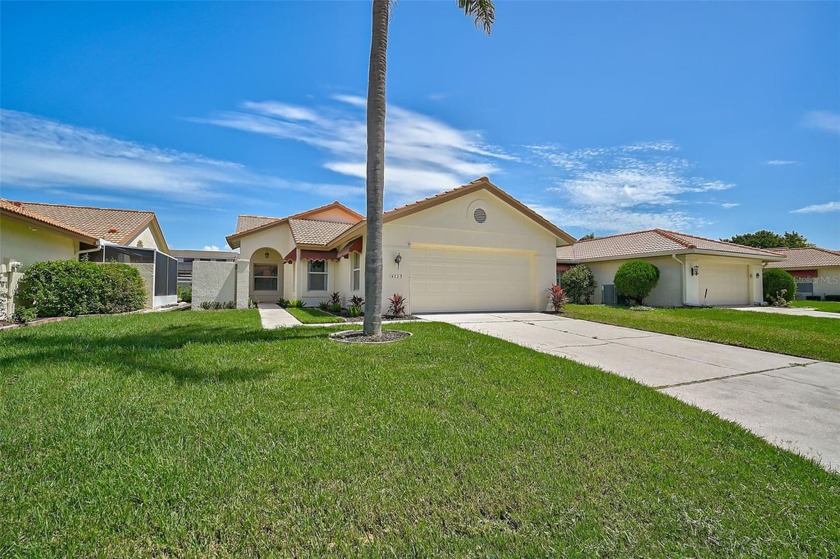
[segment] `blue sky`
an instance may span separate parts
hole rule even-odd
[[[493,36],[483,36],[452,2],[402,1],[393,10],[389,50],[387,207],[411,201],[485,175],[575,236],[662,227],[718,238],[759,229],[796,230],[822,246],[840,249],[840,3],[499,2]],[[283,216],[337,199],[364,213],[364,116],[370,25],[369,2],[155,3],[2,3],[0,106],[3,112],[0,192],[10,199],[155,210],[172,248],[223,247],[239,213]]]

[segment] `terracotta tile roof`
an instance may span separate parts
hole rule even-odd
[[[352,227],[354,224],[317,220],[290,218],[289,223],[295,243],[301,245],[319,245],[326,246],[337,237]]]
[[[89,236],[119,244],[127,243],[151,222],[156,218],[154,212],[66,205],[28,202],[17,202],[25,209],[31,212],[45,217],[64,226],[83,232]]]
[[[772,249],[786,257],[785,261],[768,263],[767,268],[797,269],[823,267],[840,266],[840,252],[822,248],[814,247],[812,248],[802,248],[792,249],[784,248]]]
[[[745,257],[779,260],[784,256],[774,252],[676,232],[659,229],[653,229],[610,236],[576,242],[574,245],[557,248],[557,261],[574,262],[628,258],[667,253],[710,252]]]
[[[246,215],[245,215],[238,216],[235,234],[237,234],[275,222],[280,222],[282,218]]]
[[[238,216],[237,224],[235,232],[226,239],[236,239],[249,233],[283,223],[293,218],[303,218],[333,208],[341,209],[345,213],[356,223],[363,220],[363,216],[337,201],[332,202],[332,203],[284,217],[270,217],[264,216],[242,215]]]
[[[92,244],[96,242],[96,238],[85,232],[55,220],[47,216],[35,212],[25,207],[19,202],[13,202],[0,198],[0,209],[26,218],[40,222],[65,231],[75,236],[80,237],[87,243]]]

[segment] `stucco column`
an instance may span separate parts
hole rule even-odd
[[[250,293],[250,261],[245,259],[238,259],[236,262],[236,307],[239,309],[247,309]]]

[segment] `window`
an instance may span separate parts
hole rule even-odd
[[[360,268],[361,256],[359,252],[351,253],[351,269],[352,267],[351,289],[354,291],[358,291],[360,288],[361,271]]]
[[[253,266],[254,290],[257,291],[276,291],[278,288],[278,264],[259,264],[255,263]]]
[[[327,265],[326,261],[309,261],[308,274],[308,291],[327,291]]]

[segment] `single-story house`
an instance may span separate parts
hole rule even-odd
[[[615,273],[621,265],[630,260],[645,260],[659,268],[660,280],[645,302],[652,306],[668,307],[683,306],[727,306],[760,304],[763,298],[762,283],[762,271],[765,263],[783,261],[784,256],[772,251],[734,244],[661,229],[653,229],[580,241],[557,249],[557,274],[562,286],[562,273],[577,264],[585,264],[592,270],[598,285],[594,295],[594,303],[615,304],[617,300],[614,284]]]
[[[555,277],[556,247],[575,242],[572,237],[483,177],[468,184],[386,212],[383,218],[383,310],[387,309],[389,297],[398,292],[407,298],[407,311],[412,313],[507,310],[545,310],[547,303],[547,291]],[[275,302],[280,298],[304,300],[310,306],[326,300],[331,292],[341,292],[344,305],[353,294],[364,298],[364,248],[367,236],[365,217],[337,202],[282,218],[239,215],[236,232],[226,238],[231,247],[241,249],[236,269],[236,301],[239,308],[247,306],[247,300]]]
[[[823,298],[827,295],[840,296],[840,252],[822,248],[814,247],[810,248],[774,248],[773,251],[784,255],[786,259],[779,262],[769,262],[766,267],[784,269],[793,275],[797,282],[797,298],[805,298],[805,296],[819,296]]]
[[[177,266],[178,274],[177,280],[179,285],[186,285],[188,286],[192,284],[193,265],[194,261],[205,262],[235,262],[239,254],[231,251],[209,250],[172,249],[169,254],[178,260]]]
[[[0,199],[0,265],[5,274],[23,272],[27,266],[36,262],[50,260],[86,259],[95,262],[124,262],[137,267],[143,277],[147,290],[146,306],[150,308],[174,303],[177,297],[176,292],[177,262],[168,255],[169,249],[154,212],[16,201]],[[7,276],[6,281],[8,293],[12,292],[11,280]]]

